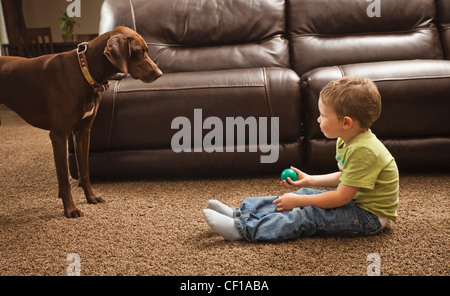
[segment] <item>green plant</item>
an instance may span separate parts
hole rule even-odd
[[[68,16],[67,11],[61,11],[63,15],[63,17],[59,18],[60,22],[60,26],[62,30],[63,35],[68,36],[72,36],[73,34],[73,28],[77,23],[73,18]]]

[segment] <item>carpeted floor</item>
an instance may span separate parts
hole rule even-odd
[[[65,275],[70,263],[66,260],[70,253],[77,253],[81,260],[81,275],[252,275],[256,276],[265,275],[367,275],[368,255],[376,252],[381,258],[381,275],[450,275],[449,230],[450,174],[401,176],[401,187],[398,222],[375,238],[309,238],[281,243],[252,244],[244,241],[228,243],[211,231],[203,218],[202,211],[208,199],[215,198],[235,207],[247,196],[277,195],[285,191],[278,185],[278,176],[242,179],[159,180],[110,182],[94,183],[94,190],[108,202],[98,205],[87,204],[80,188],[76,187],[76,181],[72,180],[74,200],[84,214],[82,218],[68,219],[63,216],[62,202],[57,197],[57,184],[50,141],[47,132],[22,124],[10,124],[4,121],[0,129],[0,275]]]

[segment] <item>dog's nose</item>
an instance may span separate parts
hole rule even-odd
[[[163,73],[158,67],[154,67],[149,73],[148,71],[146,76],[145,74],[145,77],[139,78],[140,79],[144,82],[146,83],[150,83],[156,80],[163,75]]]
[[[155,75],[156,79],[162,76],[163,74],[163,73],[158,67],[155,71]]]

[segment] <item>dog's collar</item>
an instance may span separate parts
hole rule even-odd
[[[102,84],[98,83],[91,75],[89,71],[89,70],[85,53],[87,51],[88,45],[87,47],[88,42],[83,42],[79,44],[78,43],[77,49],[76,51],[81,71],[82,71],[83,75],[88,83],[90,84],[94,91],[101,94],[107,90],[109,86],[109,82]]]

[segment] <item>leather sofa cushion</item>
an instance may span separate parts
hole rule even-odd
[[[120,2],[111,0],[107,0],[103,6],[100,27],[100,33],[111,30],[117,25],[124,24],[134,28],[149,44],[149,55],[152,59],[164,73],[204,71],[264,67],[290,67],[288,43],[284,37],[286,28],[285,5],[285,0],[261,0],[257,1],[229,0],[200,1],[196,0],[181,0],[168,2],[164,0],[133,0],[131,6],[128,0]],[[111,20],[110,15],[118,12],[122,8],[121,15]]]
[[[380,117],[372,127],[375,134],[380,138],[407,137],[431,137],[450,136],[450,125],[441,123],[448,121],[448,110],[450,110],[450,85],[448,81],[450,77],[450,61],[442,60],[415,60],[411,61],[404,61],[352,64],[340,66],[319,68],[304,74],[301,81],[307,81],[308,87],[302,88],[303,94],[302,99],[306,106],[301,109],[305,112],[307,133],[309,139],[319,139],[324,137],[316,120],[319,115],[317,106],[320,91],[329,81],[338,79],[344,76],[351,76],[366,77],[374,80],[380,92],[382,100],[382,111]]]
[[[444,123],[448,121],[450,85],[448,81],[450,77],[450,61],[442,60],[414,60],[404,61],[352,64],[340,66],[317,68],[302,75],[302,101],[305,105],[301,108],[305,122],[305,167],[313,172],[325,172],[337,169],[335,159],[335,139],[325,139],[316,120],[319,115],[317,106],[320,91],[329,81],[338,79],[345,75],[368,77],[374,80],[380,92],[382,100],[382,111],[380,117],[371,128],[376,135],[386,146],[395,158],[400,170],[410,170],[415,168],[428,169],[442,168],[450,166],[448,151],[450,143],[450,125]]]
[[[317,67],[381,61],[421,59],[442,59],[444,55],[436,23],[436,9],[434,0],[412,0],[380,1],[380,7],[381,17],[368,17],[367,8],[374,1],[359,1],[349,0],[331,1],[297,0],[289,2],[289,12],[288,37],[291,42],[291,56],[293,69],[300,75]]]
[[[289,68],[289,62],[288,41],[281,35],[277,35],[260,42],[248,42],[241,44],[234,44],[218,46],[196,47],[182,46],[149,42],[149,55],[152,59],[164,73],[183,72],[206,71],[263,67],[280,67]]]
[[[194,47],[215,45],[234,44],[260,41],[285,32],[285,0],[260,0],[256,1],[232,0],[219,0],[209,1],[187,0],[170,1],[169,3],[165,0],[137,0],[133,1],[138,32],[145,38],[152,41],[167,44],[176,44]]]
[[[91,131],[90,166],[91,179],[114,178],[143,178],[168,176],[175,177],[213,176],[261,174],[279,171],[291,165],[300,166],[303,153],[301,141],[301,128],[300,107],[301,103],[299,77],[293,70],[281,68],[256,68],[186,73],[167,73],[151,84],[146,84],[128,77],[120,80],[112,80],[110,88],[105,92]],[[201,151],[195,153],[195,147],[189,152],[175,152],[171,145],[172,136],[180,130],[170,128],[174,119],[181,116],[189,119],[194,130],[194,109],[201,109],[203,120],[211,116],[217,117],[225,123],[227,117],[241,117],[245,119],[251,117],[279,118],[279,142],[277,148],[277,158],[274,163],[264,163],[261,158],[274,153],[260,150],[250,151],[247,129],[244,152],[237,151],[243,146],[234,147],[236,153]],[[72,147],[69,151],[70,171],[72,176],[77,176],[74,152]],[[202,133],[203,138],[210,130],[204,129]]]
[[[146,84],[138,80],[127,78],[120,80],[112,81],[109,89],[104,95],[96,118],[93,125],[91,136],[91,151],[102,150],[146,149],[170,149],[171,139],[178,130],[171,128],[172,121],[177,117],[182,116],[189,119],[193,129],[194,123],[194,109],[202,109],[202,119],[212,116],[220,118],[225,125],[226,117],[241,117],[245,119],[249,117],[266,117],[269,125],[271,117],[279,117],[279,138],[280,144],[297,142],[300,137],[300,91],[299,78],[293,70],[281,68],[257,68],[251,69],[185,73],[172,73],[166,74],[151,84]],[[209,131],[205,130],[203,136]],[[246,136],[248,141],[248,132]]]

